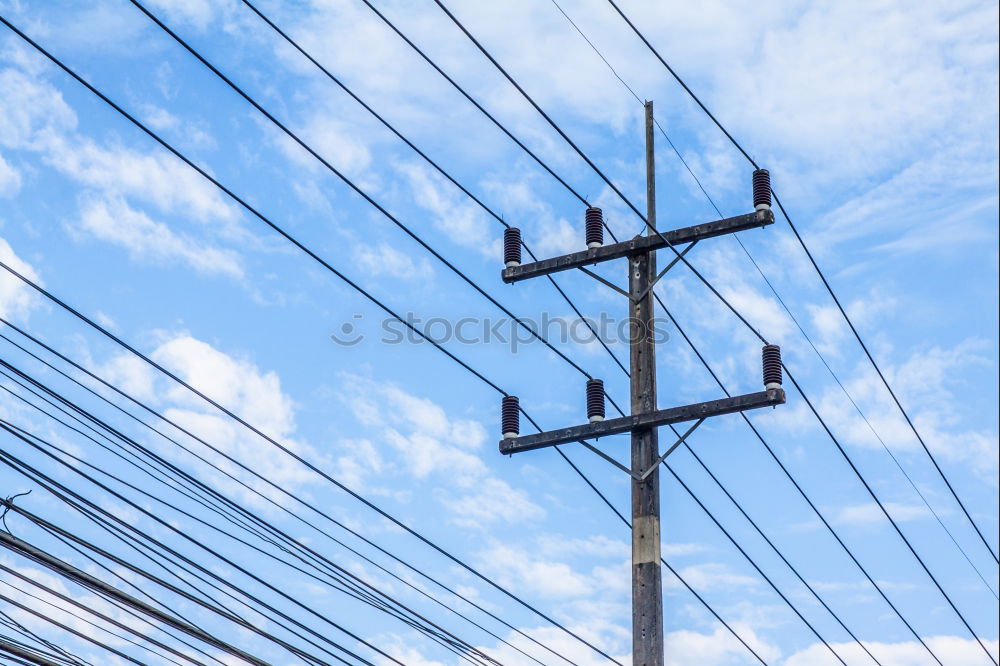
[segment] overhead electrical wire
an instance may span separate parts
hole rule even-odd
[[[890,599],[877,581],[873,578],[846,544],[829,521],[803,489],[787,467],[776,454],[771,446],[745,414],[740,415],[753,433],[790,482],[844,551],[907,629],[939,665],[944,666],[930,647]],[[727,397],[732,396],[728,390],[669,310],[661,301],[661,305],[670,320],[716,383]]]
[[[148,642],[196,666],[204,666],[204,662],[199,661],[188,655],[116,620],[109,616],[81,603],[75,599],[26,576],[0,563],[0,570],[34,586],[40,590],[119,629],[143,638]],[[82,615],[29,592],[5,580],[0,579],[0,583],[20,593],[25,596],[64,613],[118,640],[126,642],[174,664],[181,666],[180,662],[134,640],[117,633]]]
[[[246,6],[283,39],[318,69],[323,75],[334,83],[391,132],[485,212],[506,228],[512,227],[505,219],[474,194],[390,123],[379,113],[353,91],[341,80],[281,28],[268,16],[248,0],[242,0]],[[578,318],[586,324],[594,336],[620,368],[628,375],[628,370],[594,328],[592,323],[582,313],[551,275],[545,276],[560,295],[572,309]],[[536,256],[522,238],[521,244],[531,258],[537,260]]]
[[[554,345],[549,340],[503,305],[464,272],[447,259],[336,167],[267,110],[241,87],[235,83],[168,26],[157,16],[136,0],[128,0],[153,22],[193,56],[249,104],[313,157],[363,199],[492,304],[533,337],[541,342],[552,351],[588,379],[593,378],[586,370]]]
[[[830,648],[829,644],[812,626],[788,599],[763,572],[753,560],[732,538],[720,524],[720,527],[726,535],[749,561],[754,568],[758,570],[772,587],[792,610],[801,618],[810,629],[831,651],[839,660],[839,655]],[[70,453],[56,447],[53,447],[59,450],[65,456],[76,460],[78,464],[81,464],[88,467],[94,467]],[[710,518],[718,524],[715,518],[692,492],[692,496],[708,514]],[[155,496],[140,489],[135,488],[141,493],[156,501],[164,503],[162,499],[160,499]],[[133,485],[118,479],[120,483],[130,486]],[[191,515],[187,516],[200,522],[204,522]],[[114,476],[106,472],[104,473],[109,476]],[[173,510],[178,510],[175,506]],[[180,511],[184,514],[183,510]]]
[[[127,349],[128,349],[148,363],[154,364],[155,367],[168,376],[174,377],[169,372],[155,365],[153,361],[144,356],[139,352],[130,347],[125,343],[119,340],[110,333],[75,310],[48,292],[18,273],[2,262],[0,262],[0,267],[4,267],[9,272],[11,272],[29,284],[29,286],[34,285],[34,288],[51,300],[54,299],[53,302],[60,304],[61,307],[65,308],[83,321],[102,333],[107,336],[111,336],[111,338]],[[188,388],[196,393],[196,395],[200,395],[195,388]],[[81,474],[80,470],[73,469],[77,474]],[[212,404],[209,398],[201,396]],[[239,418],[232,414],[232,418],[239,420]],[[104,488],[107,489],[102,483],[96,482]],[[217,408],[222,409],[226,409],[216,404]],[[175,378],[176,381],[183,381],[178,379]],[[187,385],[182,382],[182,385],[188,386]],[[4,425],[1,422],[0,426]],[[91,480],[93,484],[95,481]],[[527,417],[531,420],[530,416]],[[535,424],[536,428],[537,424]]]
[[[25,666],[62,666],[66,664],[73,666],[86,666],[86,662],[76,659],[65,659],[53,652],[47,652],[18,641],[9,636],[0,634],[0,656],[5,654],[10,663]]]
[[[175,617],[181,617],[178,613],[150,595],[135,583],[82,550],[63,537],[53,532],[48,532],[52,537],[96,567],[104,571],[109,575],[115,578],[156,604]],[[108,600],[122,611],[142,622],[152,629],[161,632],[187,647],[222,666],[228,666],[215,655],[208,652],[203,648],[188,641],[181,636],[172,633],[168,630],[156,625],[153,621],[115,600]]]
[[[215,185],[249,212],[269,226],[388,314],[428,341],[463,367],[499,392],[504,393],[501,388],[401,317],[369,293],[297,240],[182,154],[98,90],[2,16],[0,21],[65,72],[129,120],[140,129]],[[175,375],[136,350],[85,316],[56,299],[55,301],[93,328],[130,351],[250,430],[297,460],[305,466],[443,555],[513,600],[612,661],[616,660],[552,618],[546,615],[428,539],[389,514],[244,420],[195,389]],[[20,275],[4,263],[0,262],[5,269],[16,275]],[[42,289],[47,298],[55,298]]]
[[[315,562],[289,550],[299,545],[309,557],[333,570],[334,588],[392,615],[438,642],[445,641],[447,649],[461,648],[460,657],[467,658],[467,654],[475,655],[477,659],[491,661],[488,657],[476,648],[403,604],[397,600],[322,556],[307,546],[301,544],[277,528],[261,520],[260,524],[282,538],[285,545],[279,545],[238,521],[232,522],[278,547],[285,552],[293,555],[307,566],[311,566],[321,573],[328,573],[323,566],[316,566]],[[329,582],[254,545],[214,525],[167,501],[163,497],[149,492],[100,467],[94,465],[64,449],[24,431],[18,429],[59,452],[62,457],[74,460],[81,465],[110,478],[153,501],[161,504],[264,555],[293,568],[325,584]],[[62,425],[90,439],[99,445],[104,446],[78,429],[64,422],[37,405],[31,405]],[[137,448],[142,448],[138,443],[115,431],[95,417],[81,410],[84,414],[100,423]],[[183,474],[183,472],[158,456],[146,451],[162,465],[169,466],[174,473]],[[203,484],[185,474],[186,480],[196,483],[203,490],[212,490]],[[379,596],[373,599],[367,591],[359,588],[367,588]],[[219,499],[226,500],[220,493],[212,493]],[[163,479],[150,475],[157,480],[169,486]],[[27,377],[18,371],[22,375],[37,385],[36,380]],[[0,364],[10,367],[7,362],[0,360]],[[235,503],[227,501],[230,506],[237,507]],[[17,378],[12,378],[14,382],[21,383]],[[0,374],[8,375],[5,371],[0,370]]]
[[[846,397],[903,476],[963,557],[994,597],[1000,600],[1000,596],[994,589],[963,547],[958,541],[898,459],[884,441],[824,356],[815,344],[761,268],[737,233],[732,236],[807,342]],[[552,3],[603,62],[627,91],[642,105],[642,100],[597,47],[577,24],[555,0],[551,0]],[[654,123],[678,159],[704,196],[721,219],[725,216],[658,120],[654,116]]]
[[[702,460],[690,445],[685,441],[683,446],[737,509],[775,553],[793,573],[796,577],[800,581],[861,649],[877,664],[881,666],[881,662],[872,654],[868,647],[845,623],[841,618],[828,604],[808,581],[800,574],[798,570],[777,547],[772,540],[749,515],[743,507]]]
[[[660,561],[674,577],[678,579],[709,611],[761,664],[767,666],[766,662],[752,646],[732,628],[684,578],[661,556]],[[632,529],[631,523],[572,461],[561,448],[555,447],[560,456],[601,500],[619,519],[628,529]]]
[[[773,590],[799,618],[834,657],[838,661],[845,666],[848,666],[843,659],[833,648],[830,644],[793,604],[771,579],[739,544],[726,528],[719,522],[707,507],[683,481],[667,463],[665,459],[661,463],[710,519],[767,583]]]
[[[268,17],[247,0],[242,0],[246,5],[290,44],[325,74],[329,78],[333,81],[358,102],[375,117],[378,119],[398,137],[419,154],[440,172],[449,180],[481,207],[506,226],[510,226],[500,217],[482,203],[479,199],[472,194],[463,186],[418,149],[404,136],[383,119],[384,118],[375,111],[348,88],[336,77],[332,74],[310,54],[284,32]],[[580,33],[583,37],[606,63],[615,75],[637,100],[641,101],[635,93],[614,69],[611,65],[582,32],[579,28],[554,0],[552,0],[559,10]],[[704,193],[704,188],[700,181],[690,169],[684,159],[680,154],[667,134],[658,121],[656,123],[663,135],[682,162],[687,167],[689,172]],[[802,580],[806,585],[817,598],[834,616],[841,625],[858,643],[861,648],[867,652],[867,649],[843,623],[829,607],[803,579]],[[797,575],[797,571],[785,559],[783,555],[782,558]],[[532,257],[535,258],[533,254],[528,250]],[[578,310],[577,315],[581,316]],[[718,215],[722,216],[721,211]],[[621,369],[625,370],[624,365]]]
[[[773,193],[777,205],[793,233],[835,304],[897,407],[954,499],[988,551],[996,562],[1000,565],[1000,557],[987,540],[937,461],[889,383],[833,289],[780,200],[777,193]],[[618,14],[671,75],[750,164],[758,168],[756,162],[661,55],[638,28],[619,7],[614,0],[607,0]]]
[[[56,620],[50,616],[43,614],[39,611],[23,604],[1,593],[0,594],[0,600],[14,607],[62,630],[84,641],[88,642],[138,666],[147,666],[130,655],[115,648],[106,643],[101,641]]]
[[[80,79],[78,78],[80,77],[74,77],[76,78],[82,83],[87,86],[87,87],[92,89],[93,92],[93,88]],[[56,62],[57,62],[57,65],[58,64],[65,70],[69,71],[68,68],[67,68],[63,65],[60,64],[62,63],[58,63],[58,62],[53,59],[55,63]],[[43,51],[46,55],[52,59],[52,56]],[[464,366],[464,364],[462,365],[471,371],[471,368],[468,368],[468,366]],[[130,120],[132,120],[131,116],[130,118],[127,114],[125,114],[127,118],[128,116]],[[477,374],[479,373],[475,373],[478,375],[476,376],[480,376],[480,378],[485,380],[485,379],[481,377],[481,376]],[[230,196],[234,196],[232,194],[227,191],[230,195]],[[104,99],[110,103],[110,101],[105,98]],[[496,386],[494,385],[493,384],[494,388],[497,388],[499,391],[498,387],[494,387]],[[152,134],[147,130],[145,131],[148,131],[146,132]],[[75,313],[78,315],[79,317],[79,313]],[[171,151],[174,152],[175,152],[176,155],[176,151]],[[492,385],[490,382],[486,382],[489,383]],[[121,111],[120,109],[117,110]],[[135,122],[134,119],[133,122]],[[206,177],[208,177],[207,174]],[[8,270],[10,270],[9,267]],[[456,359],[455,359],[456,361],[458,360]],[[537,428],[537,423],[536,426]],[[95,90],[94,92],[96,92]],[[143,129],[145,129],[144,127]],[[187,161],[186,159],[185,161]],[[194,166],[193,164],[192,166]],[[134,351],[133,349],[132,351]],[[103,96],[102,97],[103,99]],[[162,141],[161,142],[162,144]],[[92,322],[91,323],[92,325]]]
[[[701,275],[628,199],[543,110],[506,71],[486,49],[440,0],[433,0],[483,54],[566,141],[580,156],[644,222],[651,232],[657,234],[688,268],[766,345],[767,340],[724,296]],[[896,532],[962,623],[994,664],[998,663],[940,583],[886,509],[858,468],[807,397],[803,394],[802,389],[783,363],[785,370],[796,389],[802,396],[810,410],[818,420],[863,486],[875,501]]]
[[[342,547],[406,586],[480,629],[499,641],[537,663],[541,662],[453,607],[437,599],[422,589],[363,554],[244,481],[232,473],[114,403],[100,393],[0,333],[0,337],[34,359],[90,393],[157,435],[191,455],[251,493]],[[118,388],[0,316],[0,321],[55,356],[152,415],[220,455],[280,493],[332,522],[355,537],[449,593],[511,629],[516,629],[500,617],[419,569],[382,548],[348,526],[260,474],[240,461],[202,439],[179,424]]]
[[[0,611],[0,623],[1,623],[15,630],[20,636],[53,651],[52,656],[60,661],[77,665],[92,666],[89,662],[71,653],[63,647],[58,646],[25,627],[4,611]],[[29,644],[19,643],[19,645],[30,648]]]
[[[400,666],[406,666],[374,645],[302,603],[219,553],[209,546],[199,542],[144,508],[79,469],[72,466],[34,442],[1,419],[0,428],[17,438],[77,475],[85,479],[108,495],[122,502],[194,546],[213,555],[223,563],[309,613],[318,619]],[[33,466],[0,449],[0,460],[13,469],[21,471],[41,485],[56,489],[80,502],[112,522],[165,550],[211,578],[245,596],[254,597],[218,574],[163,544],[134,526],[42,472]],[[254,599],[256,603],[337,650],[343,656],[350,657],[370,666],[374,664],[347,648],[260,599]]]
[[[180,588],[142,568],[34,514],[20,506],[10,505],[10,508],[51,535],[70,541],[162,588],[238,626],[271,642],[312,663],[325,664],[324,661],[243,619],[204,600]],[[50,487],[42,480],[32,477],[56,497],[91,520],[95,520],[93,514],[54,487]],[[328,654],[341,663],[350,664],[338,655],[329,652],[311,639],[284,625],[281,619],[275,620],[262,615],[265,621],[269,621]],[[179,562],[178,566],[183,568],[185,563]]]
[[[399,666],[407,666],[395,657],[343,625],[302,602],[250,570],[224,555],[214,548],[193,537],[165,520],[148,509],[131,500],[77,467],[71,465],[18,431],[4,420],[0,418],[0,427],[43,454],[113,497],[195,547],[206,552],[233,569],[314,617],[321,622],[342,633]],[[357,658],[353,653],[303,624],[302,628],[325,642],[331,643],[340,651]],[[199,565],[199,569],[228,587],[235,587],[231,582]],[[86,503],[92,508],[108,515],[106,511],[89,502]],[[82,500],[82,496],[69,491],[75,496]],[[238,590],[244,594],[245,590]]]

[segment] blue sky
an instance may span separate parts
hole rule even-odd
[[[271,436],[622,661],[630,658],[629,535],[622,524],[554,451],[499,456],[499,394],[428,344],[380,342],[383,312],[273,232],[4,28],[0,43],[0,258]],[[997,541],[998,134],[997,6],[989,3],[638,3],[621,6],[758,162],[771,170],[772,183],[911,417],[995,550]],[[0,1],[4,16],[304,244],[397,312],[418,317],[497,319],[503,314],[279,131],[127,1],[69,2]],[[879,381],[782,218],[774,226],[741,234],[741,240],[926,499],[987,581],[983,583],[856,411],[733,238],[706,240],[689,259],[769,340],[782,344],[786,361],[832,430],[977,633],[997,654],[997,569]],[[320,154],[511,311],[526,317],[575,317],[551,286],[541,279],[509,286],[500,282],[502,228],[293,50],[239,1],[157,0],[146,5]],[[357,0],[261,4],[260,8],[404,134],[521,232],[540,257],[583,248],[583,205],[533,162]],[[6,275],[0,278],[0,314],[394,553],[454,586],[581,666],[610,662],[502,596]],[[641,107],[550,1],[505,3],[455,3],[451,9],[637,206],[645,202]],[[932,663],[737,416],[706,423],[691,439],[691,447],[883,664]],[[989,663],[863,488],[796,391],[786,406],[749,415],[783,462],[917,631],[948,665]],[[662,476],[663,555],[770,664],[836,663],[671,476]],[[620,238],[642,232],[642,224],[432,3],[385,2],[378,7],[481,103],[605,215]],[[639,96],[654,100],[657,118],[726,216],[750,211],[750,168],[610,8],[597,0],[565,1],[563,7]],[[182,467],[509,664],[532,663],[123,417],[0,339],[1,358],[92,409]],[[466,344],[449,339],[446,348],[512,395],[547,429],[583,422],[583,376],[542,345]],[[219,548],[408,664],[452,664],[457,658],[408,628],[167,511],[168,521]],[[759,344],[687,269],[677,266],[656,289],[732,392],[759,390]],[[686,450],[671,454],[670,465],[813,625],[853,664],[866,658],[754,531]],[[664,574],[668,663],[740,664],[756,662],[684,587]],[[656,163],[660,228],[682,227],[718,217],[660,135]],[[660,407],[721,397],[717,387],[673,328],[657,357]],[[5,433],[4,448],[221,572],[227,568]],[[134,475],[120,461],[3,392],[1,418],[60,444],[101,469]],[[558,347],[627,405],[628,380],[598,344],[560,341]],[[622,316],[623,298],[583,275],[565,273],[557,281],[587,316]],[[563,450],[620,510],[628,513],[628,477],[579,446]],[[18,504],[110,547],[113,542],[38,489]],[[287,654],[181,604],[196,621],[276,663],[297,663]],[[21,518],[7,516],[14,533],[84,567],[86,563]],[[0,608],[85,656],[98,651],[0,603]],[[553,656],[480,613],[488,628],[548,664]],[[0,470],[4,497],[33,487],[6,466]],[[347,322],[365,338],[349,348],[330,340]],[[394,572],[399,566],[350,536],[346,540]],[[628,438],[614,437],[602,447],[625,461]],[[42,576],[35,566],[2,552],[0,562]],[[623,283],[617,262],[599,272]],[[92,600],[85,591],[60,582],[71,595]]]

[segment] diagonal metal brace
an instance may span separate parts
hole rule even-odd
[[[594,272],[580,265],[579,270],[583,272],[628,298],[632,298],[629,292],[619,287],[613,283]]]
[[[671,453],[681,444],[685,441],[688,436],[693,433],[696,428],[706,419],[702,418],[697,421],[672,445],[661,455],[651,467],[640,474],[636,473],[610,456],[583,439],[579,440],[581,444],[633,478],[635,480],[640,482],[645,481],[648,477],[666,458]]]
[[[666,459],[666,457],[685,441],[687,437],[705,421],[705,418],[702,418],[697,421],[672,445],[645,471],[641,474],[637,476],[633,474],[636,479],[643,482],[658,466],[662,462]]]
[[[630,476],[637,480],[641,480],[637,474],[610,456],[589,443],[585,440],[580,440],[580,443],[590,450],[606,460],[621,470],[625,472]]]

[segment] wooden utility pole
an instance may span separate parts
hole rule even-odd
[[[785,394],[781,387],[780,350],[770,344],[762,350],[764,391],[663,409],[658,408],[656,384],[654,297],[653,287],[698,241],[774,223],[767,171],[754,172],[752,213],[663,232],[656,229],[653,103],[645,101],[645,138],[648,232],[628,240],[604,246],[602,210],[589,206],[585,215],[585,250],[521,265],[521,230],[512,227],[505,231],[503,282],[512,283],[576,268],[628,298],[629,308],[631,414],[605,420],[603,382],[590,378],[585,388],[588,423],[534,434],[519,435],[519,398],[510,395],[503,397],[501,419],[503,438],[499,444],[500,453],[508,455],[577,441],[631,476],[632,530],[632,666],[664,666],[659,479],[659,465],[707,418],[785,403]],[[628,467],[587,440],[626,433],[631,436],[631,463]],[[621,259],[627,260],[628,290],[589,270],[589,265]],[[685,422],[695,422],[663,453],[658,452],[658,427]],[[656,250],[669,249],[674,256],[662,271],[656,269]],[[682,252],[676,246],[686,244]]]
[[[660,516],[658,459],[659,454],[657,429],[650,427],[633,430],[631,434],[631,467],[634,475],[641,475],[652,467],[653,471],[643,479],[633,476],[631,486],[632,526],[632,562],[633,666],[662,666],[664,661],[662,596]],[[649,286],[656,276],[655,253],[647,252],[630,257],[629,275],[630,311],[630,363],[631,413],[636,416],[657,410],[653,291]],[[649,100],[645,104],[645,120],[647,203],[648,235],[654,235],[656,219],[653,119],[653,104]]]

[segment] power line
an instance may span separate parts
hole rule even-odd
[[[886,444],[843,383],[763,271],[737,233],[733,237],[809,345],[896,466],[969,565],[994,597],[1000,601],[1000,597],[941,518],[895,455]],[[553,4],[604,63],[628,92],[642,105],[643,101],[577,24],[555,0],[551,0]],[[687,172],[720,218],[725,216],[660,123],[654,119],[655,124]]]
[[[283,30],[270,18],[248,0],[242,0],[255,14],[320,71],[367,111],[384,126],[484,211],[507,229],[512,227],[507,221],[462,184],[417,146],[353,91],[347,85]],[[602,346],[627,376],[629,372],[601,336],[597,332],[589,320],[582,314],[577,306],[562,289],[552,276],[546,276],[557,291],[571,308],[580,320],[585,323]],[[535,259],[535,255],[528,245],[522,239],[521,243],[528,255]]]
[[[226,579],[162,543],[47,475],[31,465],[0,449],[0,461],[49,488],[58,488],[61,492],[74,498],[111,521],[132,532],[226,586],[254,600],[258,604],[333,647],[344,655],[354,658],[370,666],[375,666],[369,661],[283,612],[242,590]],[[79,469],[67,463],[43,448],[0,419],[0,429],[4,430],[107,493],[198,548],[207,552],[234,569],[326,623],[401,666],[406,666],[370,643],[295,599],[234,562],[183,532]],[[4,540],[1,532],[0,540]]]
[[[758,430],[747,417],[743,415],[744,420],[755,436],[816,515],[849,557],[910,632],[940,666],[944,666],[929,646],[888,597],[882,588],[868,572],[815,504],[806,493]],[[729,392],[714,371],[677,321],[668,308],[660,301],[661,305],[670,320],[722,391],[728,396]]]
[[[301,649],[263,630],[225,609],[220,608],[119,557],[19,506],[10,505],[10,508],[51,535],[72,541],[84,548],[178,596],[281,647],[313,663],[323,664],[326,663]],[[91,512],[67,496],[35,477],[31,477],[60,500],[97,524],[115,533],[111,528],[119,529],[106,521],[102,522]],[[312,640],[283,624],[282,620],[275,620],[261,613],[262,617],[325,652],[341,663],[349,664],[338,655],[329,652]],[[19,469],[22,473],[29,477],[32,473]],[[184,568],[185,564],[181,561],[177,566]],[[247,595],[251,600],[253,595]]]
[[[85,316],[57,299],[53,301],[65,308],[86,323],[184,386],[245,427],[284,451],[314,472],[420,540],[424,543],[521,605],[610,660],[615,660],[563,625],[526,602],[389,514],[258,429],[198,391]],[[502,389],[408,322],[305,246],[183,155],[95,88],[2,16],[0,21],[62,69],[180,159],[196,170],[235,201],[361,294],[447,355],[459,364],[501,393]],[[20,275],[1,261],[0,266],[16,275]],[[54,298],[50,293],[41,291],[48,298]]]
[[[10,663],[22,666],[61,666],[65,664],[80,664],[80,661],[56,661],[49,658],[57,655],[31,648],[24,644],[20,644],[8,636],[0,635],[0,654],[6,654]]]
[[[415,573],[516,632],[516,628],[492,612],[384,549],[343,523],[247,466],[240,461],[202,439],[179,424],[129,395],[20,328],[0,317],[0,321],[86,375],[208,448],[289,498],[328,520]],[[0,333],[0,337],[52,370],[71,381],[158,435],[199,460],[271,505],[287,514],[417,592],[477,627],[511,648],[538,663],[537,659],[487,629],[451,606],[440,601],[426,592],[335,537],[255,488],[230,472],[207,459],[178,441],[120,407],[67,373],[54,366]]]
[[[500,310],[519,326],[541,342],[575,369],[589,379],[593,377],[588,372],[507,308],[419,236],[377,201],[293,132],[245,91],[236,84],[137,0],[128,0],[137,8],[242,98],[324,166],[357,194],[410,237],[439,261]]]
[[[763,658],[728,624],[707,602],[665,559],[661,557],[661,562],[710,612],[762,665],[767,666]],[[616,516],[631,530],[632,524],[607,498],[576,465],[559,446],[553,447],[561,457]]]
[[[94,666],[87,661],[79,657],[74,655],[64,648],[58,646],[28,629],[18,622],[7,613],[0,611],[0,623],[1,623],[11,628],[21,636],[38,644],[44,646],[52,651],[51,656],[61,662],[73,664],[79,666]],[[18,642],[19,645],[32,649],[30,645]],[[37,652],[44,652],[44,649]]]
[[[83,604],[78,601],[20,573],[0,563],[0,569],[13,576],[36,587],[60,600],[88,613],[117,628],[128,632],[197,666],[204,666],[203,663],[135,629],[131,628],[109,616]],[[0,580],[0,584],[5,585],[27,597],[67,614],[117,639],[131,644],[174,664],[181,666],[179,662],[135,641],[108,629],[98,623],[88,619],[78,613],[69,610],[50,601],[28,592],[23,589],[4,580]]]
[[[960,498],[899,400],[840,301],[787,212],[776,193],[774,193],[775,201],[789,225],[792,231],[853,334],[898,408],[948,489],[962,510],[967,519],[996,562],[1000,565],[1000,558],[989,543]],[[680,85],[746,159],[756,169],[758,164],[712,113],[625,14],[613,0],[607,0],[611,5],[633,31]]]
[[[295,459],[305,466],[426,544],[472,573],[506,595],[603,655],[599,648],[594,647],[587,641],[499,585],[453,555],[449,553],[329,475],[287,447],[264,433],[234,413],[195,388],[168,370],[126,343],[70,306],[2,262],[0,266],[31,285],[43,295],[76,317],[179,384],[197,396]]]
[[[829,643],[813,626],[791,602],[787,597],[730,534],[702,502],[667,463],[663,459],[662,464],[671,474],[703,511],[754,568],[757,572],[770,586],[775,592],[789,607],[840,663],[847,666],[843,659],[832,647]]]
[[[460,657],[466,658],[470,654],[482,660],[491,660],[474,646],[464,641],[377,588],[339,566],[267,522],[257,517],[138,444],[87,412],[77,407],[80,412],[134,447],[140,449],[159,463],[237,510],[248,518],[252,519],[282,539],[286,546],[282,546],[230,516],[219,512],[232,522],[284,551],[294,555],[297,559],[325,574],[324,568],[314,563],[319,562],[334,571],[333,577],[338,582],[332,587],[397,618],[439,643],[445,641],[447,649],[454,649],[455,644],[461,647]],[[293,568],[325,584],[329,582],[250,543],[135,485],[33,434],[33,438],[58,451],[61,455],[114,480],[140,494],[171,509],[264,555]],[[31,405],[54,420],[99,444],[103,445],[39,407]],[[393,608],[360,589],[367,588],[399,609]],[[309,560],[287,549],[296,548],[306,553]],[[38,386],[37,381],[14,369],[19,374]],[[66,402],[64,398],[47,389],[61,401]],[[218,510],[200,501],[203,506]],[[0,364],[10,367],[6,362],[0,360]],[[169,486],[165,481],[154,476],[159,481]]]
[[[976,632],[945,590],[893,518],[867,481],[863,477],[855,464],[839,441],[819,415],[812,403],[802,391],[793,374],[786,367],[785,372],[811,411],[816,415],[824,429],[859,480],[918,562],[927,575],[969,632],[994,664],[998,663]]]
[[[741,504],[737,501],[716,476],[707,466],[688,443],[684,441],[683,446],[693,457],[719,488],[778,556],[800,581],[864,652],[877,664],[881,665],[877,658],[870,652],[868,648],[847,626],[837,613],[833,610],[808,581],[804,578],[753,519],[749,516]]]
[[[127,654],[103,642],[91,637],[86,634],[64,624],[47,615],[43,614],[36,610],[0,593],[0,601],[3,601],[29,614],[58,628],[98,647],[108,651],[125,660],[140,666],[145,666],[142,662]],[[0,532],[0,538],[3,538],[3,532]]]
[[[581,157],[644,222],[651,232],[655,232],[689,269],[742,321],[766,344],[766,339],[745,319],[725,297],[702,276],[624,195],[606,176],[524,90],[440,0],[433,0],[484,55],[532,105]],[[879,506],[897,533],[958,617],[994,663],[997,663],[963,615],[940,584],[872,490],[853,462],[807,398],[803,395],[811,410],[822,425],[859,479]],[[801,395],[801,389],[786,367],[785,370]]]

